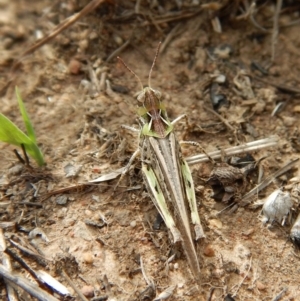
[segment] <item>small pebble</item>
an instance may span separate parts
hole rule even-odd
[[[84,262],[88,264],[92,264],[94,260],[94,258],[92,254],[88,252],[86,253],[84,253],[82,258]]]
[[[179,268],[179,264],[178,263],[174,263],[174,268],[175,270]]]
[[[214,249],[213,249],[211,245],[207,245],[204,250],[204,255],[208,257],[214,257],[215,255]]]
[[[68,197],[64,195],[59,196],[56,200],[56,203],[59,205],[66,205],[68,200]]]
[[[89,39],[92,40],[98,39],[98,35],[97,32],[94,31],[89,34]]]
[[[121,46],[123,44],[123,40],[120,36],[114,35],[113,38],[117,45]]]
[[[92,215],[92,211],[87,209],[85,211],[85,215],[87,216],[91,216]]]
[[[285,126],[290,127],[294,125],[297,121],[297,119],[290,116],[282,116],[282,120]]]
[[[242,233],[244,234],[242,235],[249,236],[254,233],[255,229],[254,231],[254,228],[251,228],[246,231]]]
[[[70,74],[72,74],[76,75],[80,73],[82,64],[81,63],[81,62],[75,59],[71,59],[70,63],[69,61],[68,69]]]
[[[130,227],[135,228],[137,224],[136,221],[131,221],[130,223]]]
[[[86,297],[90,297],[89,298],[94,296],[94,290],[93,286],[91,286],[85,285],[87,286],[83,286],[81,289],[82,294]]]
[[[220,220],[216,219],[213,219],[209,221],[210,226],[213,228],[223,229],[222,228],[222,222]]]
[[[17,175],[21,173],[24,167],[22,164],[18,164],[12,167],[8,170],[8,175],[11,176]]]
[[[89,43],[87,39],[84,39],[79,42],[79,46],[80,52],[85,52],[85,51],[88,47]]]
[[[57,217],[60,218],[64,218],[66,216],[67,212],[67,208],[65,207],[61,209],[62,210],[57,211]]]
[[[296,105],[295,107],[294,105],[293,112],[299,113],[300,111],[300,105]]]
[[[256,285],[259,291],[260,290],[261,291],[266,289],[266,284],[265,286],[262,282],[258,281],[257,280]]]

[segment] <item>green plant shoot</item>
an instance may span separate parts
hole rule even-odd
[[[24,145],[25,149],[29,156],[35,160],[39,166],[43,166],[45,163],[42,153],[36,142],[36,138],[35,134],[34,129],[31,122],[26,110],[20,94],[18,89],[16,86],[16,94],[18,101],[23,120],[25,124],[27,135],[21,130],[11,121],[7,117],[0,113],[0,141],[2,141],[14,145],[19,146]]]

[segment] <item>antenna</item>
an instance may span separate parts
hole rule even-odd
[[[145,89],[143,87],[143,85],[138,75],[126,65],[124,61],[118,56],[117,58],[124,66],[124,67],[136,77],[138,81],[141,86],[141,90]]]
[[[148,81],[148,85],[150,89],[151,87],[151,75],[157,59],[161,44],[163,43],[161,42],[159,42],[155,55],[152,66],[151,67],[149,74]]]

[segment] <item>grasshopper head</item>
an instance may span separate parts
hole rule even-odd
[[[173,127],[168,119],[166,112],[162,104],[161,99],[161,93],[155,89],[151,88],[151,74],[156,62],[161,42],[160,42],[156,51],[155,57],[149,73],[148,80],[148,87],[144,88],[140,79],[135,72],[133,72],[118,56],[118,58],[122,63],[138,80],[142,88],[142,90],[139,94],[137,98],[139,105],[138,114],[141,118],[144,125],[142,131],[143,135],[147,136],[151,136],[161,138],[165,137],[172,131]]]

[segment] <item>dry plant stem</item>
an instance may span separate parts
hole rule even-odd
[[[247,277],[250,271],[252,264],[252,257],[250,258],[249,267],[244,277],[241,281],[236,290],[232,295],[232,297],[235,297],[237,294],[240,288]]]
[[[5,251],[6,254],[10,256],[13,260],[14,262],[18,262],[20,265],[21,266],[38,282],[39,286],[41,286],[45,289],[47,289],[47,288],[43,282],[41,282],[35,271],[21,258],[15,253],[10,249],[8,247]]]
[[[69,27],[81,18],[83,17],[92,11],[99,5],[104,2],[106,1],[104,0],[93,0],[83,8],[80,12],[75,14],[71,16],[66,19],[56,27],[53,29],[52,33],[51,33],[37,42],[23,53],[21,56],[21,58],[17,61],[15,65],[19,62],[26,56],[32,53],[37,49],[43,45],[50,41],[60,33]]]
[[[148,286],[152,286],[155,290],[155,286],[152,280],[150,280],[146,274],[143,263],[142,257],[140,257],[140,261],[141,269],[143,276]]]
[[[272,86],[283,92],[291,93],[296,94],[300,94],[300,89],[298,89],[284,85],[273,83],[269,81],[267,81],[255,76],[252,76],[249,74],[246,75],[249,76],[253,79],[257,80],[265,84],[271,85]]]
[[[277,0],[276,4],[276,8],[274,16],[273,30],[272,34],[271,53],[271,62],[274,62],[276,53],[276,47],[278,39],[278,23],[279,15],[281,10],[282,4],[282,0]]]
[[[106,60],[107,64],[112,59],[117,56],[130,44],[130,40],[127,40],[127,41],[114,51],[112,52]]]
[[[229,129],[234,132],[235,130],[227,121],[226,119],[225,119],[219,114],[213,110],[207,107],[204,107],[204,109],[208,111],[218,117],[228,128]]]
[[[37,277],[35,272],[31,269],[26,262],[10,249],[8,247],[5,251],[6,254],[10,256],[13,260],[14,262],[18,262],[20,265],[21,266],[37,281],[38,281],[38,277]]]
[[[93,85],[95,86],[97,92],[98,92],[102,91],[100,87],[100,84],[97,77],[96,73],[89,62],[88,64],[88,68],[89,76]]]
[[[16,149],[13,150],[13,151],[17,158],[20,162],[21,164],[25,165],[25,161],[20,155]]]
[[[39,288],[38,286],[32,283],[28,280],[25,278],[21,276],[12,274],[10,271],[1,264],[0,265],[0,274],[4,279],[9,281],[20,287],[30,294],[32,296],[36,298],[40,301],[59,301],[59,300],[48,293]]]
[[[47,259],[41,255],[30,250],[29,249],[22,246],[14,241],[10,239],[11,240],[9,240],[12,245],[27,255],[31,256],[37,259],[41,265],[46,266]],[[43,262],[44,264],[41,263]]]
[[[135,6],[135,14],[140,14],[140,4],[141,0],[137,0]]]
[[[21,146],[24,158],[25,158],[25,164],[26,166],[30,166],[29,158],[26,151],[24,144],[21,144]]]
[[[89,301],[88,300],[76,286],[73,281],[72,281],[64,270],[62,270],[61,273],[62,275],[68,283],[74,290],[77,293],[81,300],[85,301]]]
[[[247,204],[251,201],[249,199],[260,191],[266,187],[276,178],[287,172],[289,170],[299,161],[299,158],[296,159],[287,164],[283,167],[274,173],[269,176],[252,190],[242,197],[242,200],[240,204],[242,206]]]
[[[179,32],[179,30],[182,25],[181,23],[178,23],[169,33],[166,38],[163,42],[160,48],[160,52],[163,53],[165,50],[167,46],[170,42]]]
[[[5,239],[3,233],[3,231],[0,227],[0,251],[2,254],[2,262],[4,267],[10,272],[12,271],[12,268],[9,256],[3,252],[6,250],[6,246]],[[9,283],[8,281],[5,281],[7,292],[7,296],[9,301],[17,301],[18,299],[16,294],[13,288]]]
[[[203,11],[203,9],[201,8],[192,13],[187,13],[182,15],[169,17],[170,16],[164,17],[166,16],[162,16],[161,18],[158,19],[158,17],[155,21],[156,24],[162,24],[170,22],[172,22],[180,20],[187,19],[193,17],[194,17]],[[148,21],[147,21],[140,25],[144,27],[147,26],[152,25],[152,23]]]
[[[255,7],[256,7],[255,2],[253,2],[250,7],[249,9],[249,13],[250,19],[253,25],[257,28],[263,32],[267,32],[270,31],[260,25],[256,20],[254,17]]]
[[[95,184],[91,183],[84,183],[82,184],[74,185],[56,190],[45,194],[41,196],[41,198],[40,202],[47,200],[50,197],[54,195],[65,193],[72,193],[72,191],[75,191],[76,193],[83,192],[85,188],[94,188]]]
[[[284,288],[276,297],[271,300],[273,301],[279,301],[287,291],[287,288]]]
[[[257,151],[257,150],[269,147],[276,146],[278,143],[278,139],[275,135],[265,139],[258,140],[251,142],[238,146],[233,147],[220,151],[214,151],[207,154],[213,159],[218,159],[222,157],[222,155],[229,156],[237,155],[238,154],[253,151]],[[201,155],[197,155],[186,158],[186,162],[187,161],[189,165],[205,162],[209,161],[209,158],[204,154],[199,154]]]

